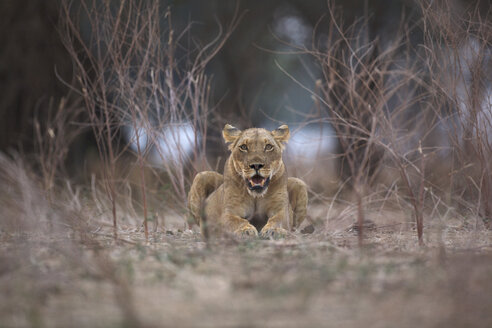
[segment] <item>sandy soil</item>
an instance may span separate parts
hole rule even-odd
[[[453,228],[426,230],[426,246],[419,248],[413,229],[383,225],[367,232],[364,249],[358,249],[356,235],[348,230],[318,229],[312,234],[295,234],[286,240],[214,240],[206,244],[196,232],[171,230],[155,232],[147,244],[142,233],[134,229],[120,230],[120,241],[115,242],[109,231],[99,230],[96,235],[84,236],[71,233],[48,236],[37,234],[0,234],[0,327],[109,327],[133,326],[156,327],[481,327],[492,327],[492,232],[480,229]]]

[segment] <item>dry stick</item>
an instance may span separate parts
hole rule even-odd
[[[107,84],[104,72],[104,67],[100,67],[103,65],[100,61],[96,64],[99,64],[99,80],[101,95],[104,123],[106,131],[106,138],[105,142],[107,147],[109,158],[109,163],[111,172],[109,177],[111,181],[108,181],[110,192],[110,197],[112,208],[113,223],[114,233],[115,238],[117,238],[117,225],[116,202],[116,192],[114,184],[115,171],[116,171],[115,155],[113,149],[113,137],[111,131],[111,121],[112,115],[110,114],[109,107],[107,92],[106,88]],[[105,58],[102,54],[101,44],[97,43],[96,47],[97,51],[97,58]]]
[[[408,190],[410,197],[411,202],[414,208],[414,211],[418,234],[419,244],[423,245],[422,237],[423,233],[422,226],[420,226],[421,222],[422,222],[421,217],[421,206],[419,206],[420,200],[419,196],[417,196],[412,188],[411,184],[406,167],[402,162],[402,158],[397,158],[396,162],[399,168],[400,175]]]
[[[373,143],[374,132],[376,128],[377,121],[377,117],[373,116],[372,120],[372,124],[370,133],[364,153],[362,160],[358,168],[357,178],[356,195],[357,199],[357,203],[358,221],[357,219],[358,227],[358,241],[359,247],[363,247],[363,234],[365,213],[364,212],[362,195],[361,190],[361,179],[363,172],[364,168],[368,162],[370,156],[369,152]]]
[[[492,178],[489,172],[490,171],[486,171],[484,175],[484,181],[483,185],[484,193],[483,191],[484,199],[483,203],[484,205],[484,221],[485,225],[488,229],[492,229],[492,203],[490,199],[491,195],[490,194],[491,186],[490,186]]]
[[[148,229],[147,206],[146,195],[145,182],[144,167],[143,156],[140,145],[140,133],[138,127],[136,127],[136,118],[134,118],[134,128],[136,137],[139,166],[140,176],[140,184],[142,195],[143,207],[144,223],[143,221],[146,242],[148,242]]]
[[[358,243],[359,247],[363,247],[363,236],[364,212],[362,200],[362,197],[360,189],[359,190],[360,186],[359,184],[355,189],[356,189],[357,210],[357,214],[358,234]]]
[[[420,246],[423,246],[423,218],[424,195],[425,187],[424,189],[425,166],[425,155],[422,148],[421,141],[419,141],[419,146],[418,150],[420,155],[420,184],[418,202],[418,211],[416,211],[417,219],[417,231],[419,243]]]

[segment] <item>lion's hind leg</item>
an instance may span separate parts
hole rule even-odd
[[[202,215],[202,207],[204,202],[206,198],[220,186],[223,182],[223,175],[213,171],[205,171],[197,174],[194,179],[188,195],[188,207],[191,215],[194,219],[195,223],[200,224],[200,219]]]
[[[289,177],[287,186],[290,204],[292,208],[293,214],[293,221],[292,228],[294,229],[298,228],[305,218],[307,212],[308,198],[307,187],[305,183],[301,180],[293,177]]]

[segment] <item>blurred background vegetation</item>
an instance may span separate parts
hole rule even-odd
[[[378,174],[387,187],[396,179],[382,163],[386,151],[375,146],[368,152],[371,136],[384,135],[384,127],[371,128],[371,118],[378,115],[351,117],[350,110],[363,113],[366,103],[348,105],[351,96],[342,76],[338,86],[332,87],[329,72],[341,71],[352,64],[344,59],[367,54],[366,65],[373,71],[357,75],[357,83],[370,81],[363,96],[368,103],[378,83],[374,78],[385,64],[392,75],[402,64],[412,75],[408,90],[398,90],[380,102],[391,112],[402,106],[407,106],[399,122],[391,122],[398,139],[412,129],[416,133],[401,142],[401,155],[406,165],[415,166],[415,159],[407,159],[409,153],[426,146],[434,163],[443,164],[445,175],[454,170],[449,150],[453,142],[445,133],[453,125],[445,120],[457,112],[461,100],[432,107],[434,84],[442,72],[432,72],[432,65],[441,61],[438,52],[443,41],[453,43],[449,48],[465,57],[478,41],[481,59],[476,65],[485,77],[475,77],[468,66],[453,83],[456,90],[464,80],[486,102],[490,94],[490,81],[486,77],[490,67],[490,35],[478,40],[480,32],[469,23],[471,36],[455,43],[450,35],[466,29],[466,16],[482,22],[483,31],[489,28],[490,10],[488,1],[417,1],[405,0],[327,1],[277,0],[263,1],[178,0],[158,2],[162,45],[169,41],[169,28],[178,39],[175,46],[176,70],[186,73],[173,77],[177,83],[185,80],[189,58],[211,43],[222,31],[230,32],[202,71],[207,80],[206,105],[210,107],[199,118],[187,108],[180,114],[178,132],[195,142],[180,142],[184,152],[197,147],[196,141],[203,137],[206,144],[207,164],[193,166],[184,176],[181,189],[182,198],[193,174],[200,170],[217,168],[221,170],[226,152],[220,132],[226,122],[241,128],[256,127],[274,128],[283,123],[288,123],[294,133],[285,157],[292,162],[290,172],[305,179],[315,192],[333,192],[347,181],[349,186],[366,185]],[[120,2],[104,1],[34,1],[21,0],[0,2],[0,85],[3,95],[0,101],[0,151],[8,154],[19,153],[30,157],[33,169],[48,177],[47,189],[62,170],[65,178],[86,182],[106,164],[101,146],[83,96],[84,87],[80,85],[80,70],[73,61],[85,42],[89,45],[95,34],[93,17],[84,12],[84,3],[95,7],[109,5],[115,12]],[[137,144],[146,148],[151,136],[144,133],[138,143],[134,140],[139,130],[122,119],[133,114],[127,110],[119,124],[111,125],[112,142],[124,165],[143,155],[149,158],[148,167],[165,166],[162,157],[171,158],[169,153],[161,151],[161,159],[152,161],[152,154],[140,154]],[[337,28],[352,31],[352,39],[332,55],[343,60],[331,67],[323,61],[343,32],[332,31]],[[425,182],[444,191],[453,183],[439,175],[441,166],[426,172]],[[81,38],[67,43],[66,14],[61,8],[62,3],[69,4],[69,17],[78,23],[75,29]],[[340,130],[333,120],[341,117],[361,125]],[[208,123],[199,136],[195,124],[190,131],[190,118]],[[383,84],[397,90],[399,76],[381,79]],[[434,63],[429,64],[425,52],[431,45]],[[458,17],[455,28],[445,24],[448,17]],[[412,185],[412,174],[406,189],[417,189],[424,183]],[[490,162],[487,156],[479,172],[486,172]],[[63,142],[54,146],[47,141],[62,137]],[[476,157],[458,163],[464,169]],[[87,68],[88,79],[94,79],[95,71]],[[170,187],[164,183],[154,188],[161,190]],[[86,53],[81,65],[86,65],[90,54]],[[360,47],[354,50],[349,47],[352,41]],[[354,89],[352,94],[362,94],[364,90]],[[363,172],[364,178],[361,182],[356,172]],[[330,108],[328,104],[332,97],[336,104]],[[385,146],[385,135],[377,141]],[[72,45],[74,52],[67,51],[67,44]],[[41,156],[49,148],[52,155]],[[411,104],[401,100],[412,97]],[[45,164],[47,157],[57,159]],[[114,68],[107,64],[108,75]],[[443,16],[431,15],[431,9]],[[385,58],[389,48],[392,56]],[[353,139],[344,141],[347,134]],[[138,67],[138,53],[135,58]]]
[[[192,23],[192,36],[195,41],[205,44],[214,38],[218,31],[218,24],[223,24],[231,18],[238,4],[243,17],[233,34],[207,67],[207,73],[212,76],[213,103],[217,105],[223,121],[215,123],[231,122],[241,128],[256,126],[274,127],[278,121],[293,123],[304,120],[303,114],[311,112],[314,105],[310,94],[301,88],[277,66],[282,67],[310,89],[314,89],[315,82],[321,75],[321,70],[307,54],[290,54],[291,46],[308,47],[314,42],[321,42],[326,29],[328,3],[323,0],[304,1],[298,0],[245,1],[241,2],[213,0],[160,1],[164,12],[169,6],[172,11],[174,29],[182,31]],[[0,2],[1,27],[0,38],[0,84],[3,96],[0,101],[0,151],[14,150],[28,151],[33,149],[33,115],[47,116],[49,102],[65,97],[69,90],[60,80],[71,81],[74,75],[71,60],[60,39],[59,23],[60,17],[60,1],[20,0]],[[368,17],[367,34],[369,39],[380,38],[383,43],[393,39],[403,16],[407,18],[410,24],[421,16],[419,3],[408,0],[377,0],[367,1],[350,0],[333,2],[341,9],[342,19],[347,25],[362,17]],[[71,149],[70,161],[76,166],[82,165],[88,150],[95,142],[90,133],[85,133]],[[458,12],[475,4],[475,1],[458,0],[450,2]],[[411,40],[416,44],[422,42],[422,29],[412,29]],[[486,14],[488,3],[482,0],[482,13]],[[313,29],[317,27],[317,39],[313,41]],[[88,122],[87,118],[82,117],[79,123]],[[88,34],[89,25],[83,27]],[[218,129],[213,134],[219,136]]]

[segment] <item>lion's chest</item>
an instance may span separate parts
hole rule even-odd
[[[245,209],[245,218],[249,219],[251,217],[256,215],[257,216],[263,216],[261,215],[267,216],[267,211],[266,204],[264,201],[257,199],[253,199],[248,202],[247,201],[247,205]]]
[[[258,199],[254,199],[250,200],[247,205],[248,205],[245,209],[245,217],[250,223],[256,227],[261,229],[261,227],[265,225],[268,219],[267,203],[265,202],[263,198]]]

